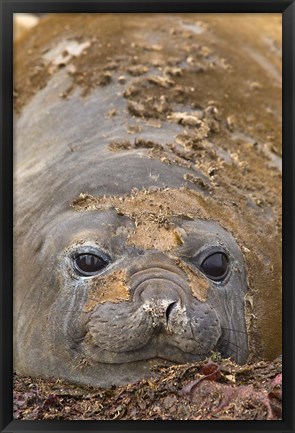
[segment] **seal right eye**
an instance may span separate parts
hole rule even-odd
[[[77,255],[74,259],[74,265],[76,270],[82,275],[87,276],[91,276],[97,274],[109,264],[107,257],[104,257],[93,254],[87,253]]]

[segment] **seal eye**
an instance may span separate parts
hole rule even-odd
[[[81,274],[87,276],[95,275],[96,274],[108,265],[109,261],[106,257],[98,256],[93,254],[87,253],[77,255],[74,259],[74,264],[77,271]]]
[[[205,274],[208,277],[213,280],[219,281],[223,279],[226,275],[229,267],[228,260],[227,256],[222,252],[217,252],[210,255],[205,259],[203,261],[201,265],[201,269]]]

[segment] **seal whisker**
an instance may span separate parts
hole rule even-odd
[[[228,348],[222,353],[224,354],[222,354],[224,358],[229,358],[233,356],[231,355],[236,355],[238,352],[230,348]]]
[[[248,351],[243,349],[238,345],[229,340],[224,340],[222,345],[220,347],[221,352],[223,349],[224,351],[224,353],[227,354],[228,348],[231,352],[232,353],[237,354],[241,352],[245,354],[246,355],[248,355]],[[232,347],[228,347],[230,346],[234,346],[237,350],[236,350]]]
[[[248,352],[244,350],[237,344],[236,344],[229,340],[225,340],[225,344],[230,345],[232,345],[236,347],[241,351]]]
[[[228,350],[230,350],[232,354],[233,353],[237,354],[238,352],[237,350],[231,347],[229,347],[230,342],[227,340],[225,340],[222,344],[218,346],[218,348],[223,356],[226,354],[227,354]],[[238,347],[236,346],[234,347],[238,349]]]
[[[222,331],[223,330],[227,330],[232,331],[238,333],[246,334],[247,336],[247,332],[243,331],[240,331],[233,328],[226,328],[221,326]]]

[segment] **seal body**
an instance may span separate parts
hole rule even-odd
[[[268,285],[268,295],[280,307],[279,280],[269,276],[279,273],[280,204],[276,201],[280,185],[279,156],[272,149],[279,144],[274,132],[272,147],[264,142],[265,130],[273,119],[279,123],[279,100],[274,104],[268,94],[270,87],[279,96],[280,76],[274,64],[271,77],[263,68],[260,52],[245,29],[248,44],[238,60],[244,64],[253,58],[247,74],[238,79],[235,46],[230,48],[228,36],[222,24],[207,17],[201,22],[197,16],[143,15],[139,21],[133,16],[83,14],[50,16],[42,20],[33,34],[24,38],[16,52],[15,91],[16,95],[15,246],[14,328],[15,346],[15,367],[20,373],[46,377],[55,376],[79,383],[106,386],[134,381],[151,374],[151,370],[158,362],[179,363],[201,360],[215,352],[241,363],[246,362],[249,354],[264,351],[265,356],[274,356],[280,349],[279,337],[268,354],[263,341],[263,332],[268,312],[261,301]],[[264,89],[252,80],[257,69],[265,74]],[[264,127],[248,129],[250,116],[256,110],[255,121]],[[255,92],[260,92],[255,109],[249,111],[248,104]],[[241,117],[235,118],[235,104],[245,107]],[[268,103],[271,120],[258,108]],[[243,93],[232,85],[233,76],[236,84],[243,83]],[[268,247],[277,241],[275,252]],[[254,303],[259,318],[253,314]],[[22,55],[29,50],[28,60]],[[32,86],[21,87],[29,81]]]

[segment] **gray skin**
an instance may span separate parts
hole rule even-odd
[[[68,84],[64,71],[55,73],[45,88],[39,91],[23,110],[16,125],[15,200],[15,235],[14,264],[15,268],[14,301],[14,358],[16,371],[33,376],[56,377],[78,383],[106,387],[135,381],[151,374],[151,368],[158,362],[178,363],[198,361],[216,351],[241,363],[246,362],[248,350],[244,310],[244,299],[247,289],[245,266],[242,254],[233,236],[214,221],[173,218],[170,223],[181,229],[183,244],[167,253],[160,250],[145,250],[128,245],[127,236],[134,228],[134,221],[129,217],[117,214],[115,210],[75,212],[69,205],[82,191],[96,196],[129,194],[132,188],[179,188],[186,185],[184,175],[191,170],[178,166],[169,165],[147,158],[147,151],[138,149],[117,153],[108,151],[107,145],[116,139],[130,139],[124,127],[128,114],[125,108],[115,119],[105,119],[106,111],[114,101],[124,108],[124,99],[119,97],[115,85],[94,91],[84,100],[78,93],[69,101],[63,101],[58,95]],[[186,273],[178,266],[178,259],[184,260],[195,275],[203,274],[200,268],[204,258],[217,251],[227,253],[230,268],[224,280],[216,282],[206,277],[209,285],[206,301],[199,301],[192,293]],[[84,311],[91,287],[100,285],[100,278],[109,276],[121,269],[126,271],[130,299],[125,301],[99,303],[90,311]],[[76,271],[73,256],[77,253],[102,253],[109,255],[110,263],[97,275],[89,277],[82,276]],[[140,137],[148,139],[156,133],[158,142],[170,141],[179,125],[168,125],[165,129],[153,131],[146,125]],[[197,172],[206,184],[210,182],[202,173]],[[193,183],[190,188],[201,192]],[[70,146],[77,146],[77,151],[71,151]]]

